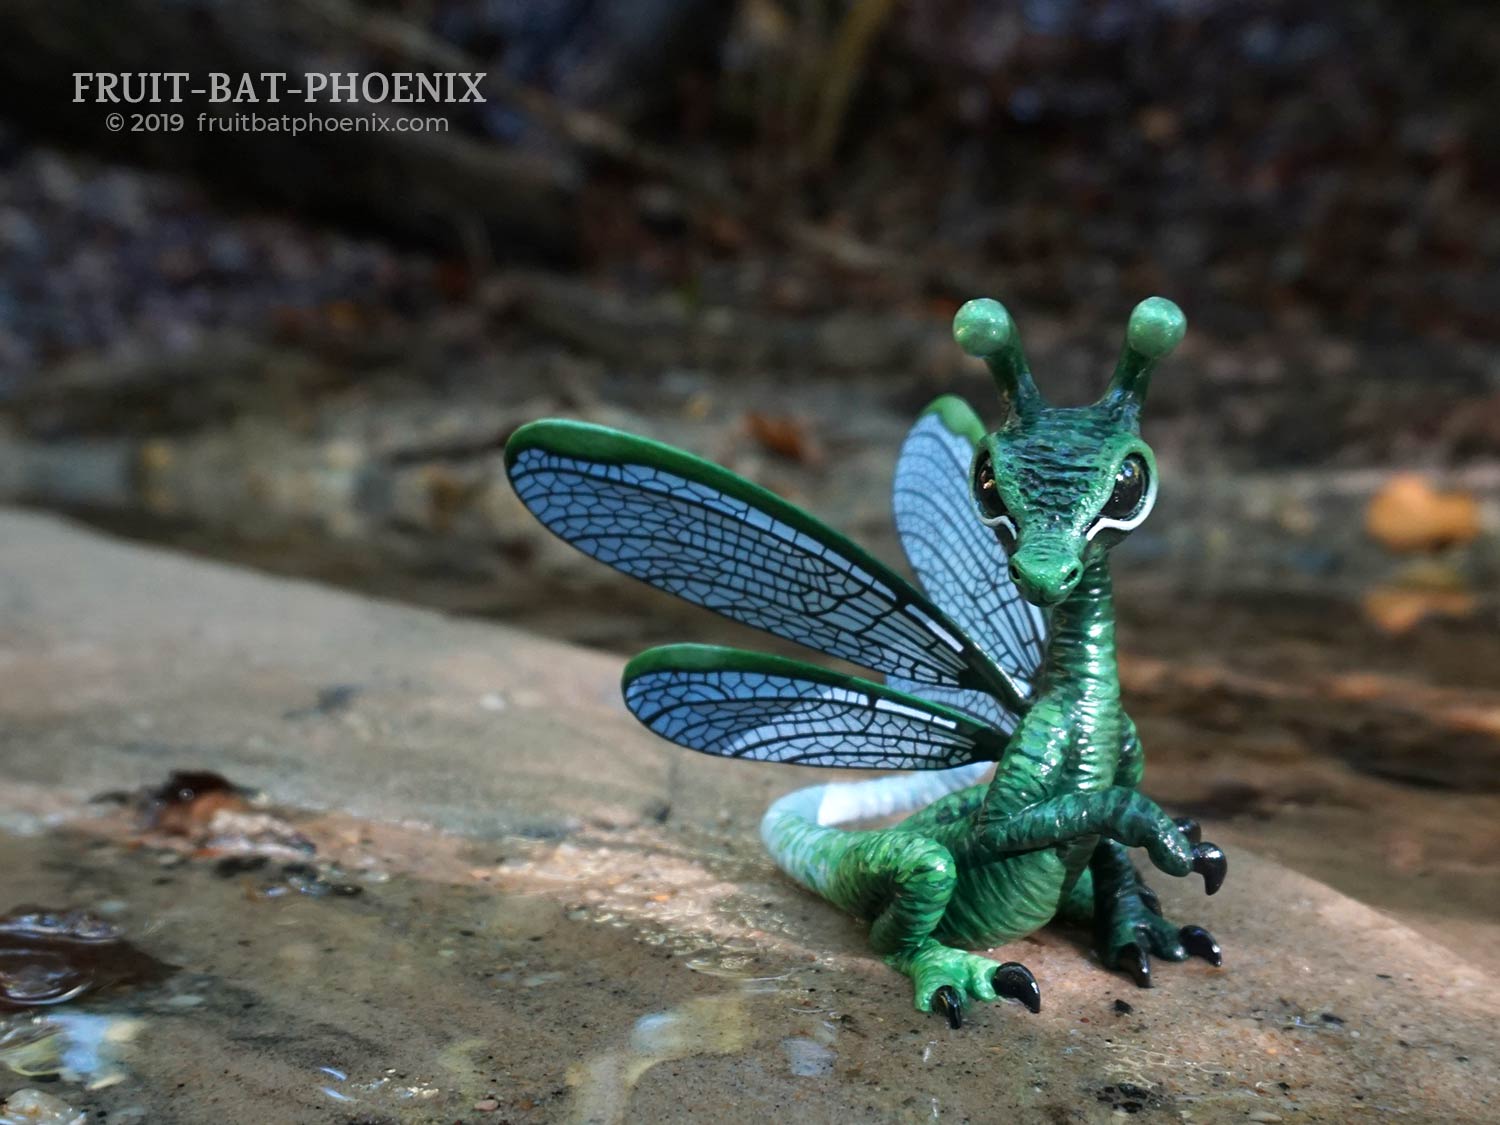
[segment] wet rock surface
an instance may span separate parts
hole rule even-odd
[[[47,519],[8,515],[0,553],[11,576],[6,684],[0,689],[8,719],[0,745],[17,781],[62,785],[90,795],[159,780],[169,770],[213,769],[292,807],[335,808],[392,820],[415,819],[470,833],[558,835],[583,822],[631,823],[656,813],[666,800],[667,760],[648,733],[618,723],[617,662],[510,630],[448,621],[441,617],[92,539]],[[341,710],[316,706],[333,685],[359,685],[359,695]],[[587,748],[586,784],[563,787],[579,748]],[[608,753],[597,743],[609,731]]]
[[[619,660],[524,635],[120,545],[40,517],[0,516],[0,564],[7,576],[0,704],[9,721],[0,746],[12,782],[0,794],[0,910],[28,901],[67,902],[98,914],[152,956],[181,967],[172,977],[116,995],[9,1018],[0,1027],[0,1099],[60,1074],[51,1091],[71,1106],[117,1120],[313,1121],[942,1120],[1105,1121],[1122,1114],[1196,1121],[1344,1121],[1370,1112],[1420,1120],[1485,1121],[1500,1113],[1495,1030],[1500,994],[1494,974],[1443,943],[1443,921],[1424,933],[1236,844],[1255,840],[1261,822],[1202,810],[1233,863],[1223,892],[1205,900],[1196,880],[1156,879],[1168,915],[1208,926],[1224,945],[1225,967],[1162,964],[1149,992],[1097,964],[1083,933],[1049,931],[1001,951],[1035,971],[1045,998],[1038,1016],[1013,1003],[971,1008],[961,1032],[911,1010],[908,985],[866,952],[863,928],[781,878],[762,853],[754,827],[768,799],[814,775],[679,753],[636,729],[615,699]],[[143,828],[133,808],[87,800],[103,790],[155,788],[170,771],[207,769],[264,794],[318,855],[364,887],[362,895],[260,894],[284,861],[225,863],[193,838]],[[1209,747],[1164,706],[1154,720],[1152,771],[1188,799],[1190,754],[1228,754],[1238,742]],[[1474,947],[1494,944],[1494,918],[1451,902],[1451,928]],[[1299,759],[1303,780],[1334,781]],[[1370,802],[1374,790],[1343,789],[1344,799]]]
[[[125,941],[117,929],[103,919],[82,910],[57,911],[22,905],[0,917],[0,1011],[48,1006],[69,1002],[100,988],[151,981],[165,976],[171,969]]]

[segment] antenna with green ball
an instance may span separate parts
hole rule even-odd
[[[1143,407],[1152,373],[1157,363],[1171,353],[1182,340],[1186,330],[1186,318],[1179,306],[1166,298],[1153,296],[1140,302],[1132,312],[1127,325],[1126,339],[1111,382],[1101,402],[1125,410],[1138,411]]]
[[[1000,390],[1007,397],[1016,413],[1024,418],[1035,414],[1043,405],[1024,355],[1014,322],[1002,303],[989,298],[978,298],[966,302],[955,315],[953,330],[955,340],[966,353],[985,360]]]

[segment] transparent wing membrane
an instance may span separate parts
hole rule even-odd
[[[1004,736],[962,713],[881,685],[799,662],[739,650],[679,644],[646,651],[627,667],[624,678],[625,702],[638,719],[656,733],[684,747],[725,757],[826,767],[937,770],[997,759],[1004,746]]]
[[[1005,734],[1012,732],[1019,721],[1018,715],[1007,708],[993,695],[978,691],[917,684],[897,676],[886,676],[886,685],[894,690],[915,695],[963,713]]]
[[[952,395],[935,401],[912,427],[902,447],[895,474],[893,502],[895,521],[904,550],[926,593],[997,664],[1023,681],[1034,681],[1045,648],[1046,622],[1041,610],[1023,600],[1009,575],[1007,555],[992,531],[975,516],[970,495],[970,471],[976,443],[984,434],[983,425],[968,405]]]
[[[741,622],[914,685],[1013,692],[1009,678],[941,610],[896,573],[812,517],[765,490],[717,466],[658,442],[583,423],[547,420],[521,428],[507,445],[507,462],[515,492],[544,525],[585,553],[653,586]]]

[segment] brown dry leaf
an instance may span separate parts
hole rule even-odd
[[[1385,633],[1396,635],[1408,632],[1430,616],[1465,617],[1474,614],[1478,603],[1473,594],[1462,590],[1401,587],[1376,587],[1365,594],[1361,604],[1366,617]]]
[[[805,464],[818,464],[822,459],[822,451],[805,423],[793,415],[770,415],[752,411],[745,415],[745,425],[751,437],[761,446],[769,451],[794,462]]]
[[[237,812],[247,810],[249,806],[244,791],[217,773],[201,770],[173,771],[163,786],[143,796],[142,811],[146,827],[172,835],[197,837],[216,815],[224,811]]]
[[[1389,549],[1400,552],[1429,550],[1471,542],[1479,535],[1479,505],[1472,495],[1460,492],[1446,493],[1437,491],[1421,475],[1401,473],[1392,476],[1371,500],[1366,512],[1366,528],[1371,537]]]

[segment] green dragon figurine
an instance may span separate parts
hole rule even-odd
[[[883,684],[789,659],[719,647],[679,644],[649,650],[628,663],[623,684],[626,704],[645,725],[681,746],[721,756],[825,766],[925,771],[802,789],[775,801],[762,821],[762,838],[782,871],[835,905],[869,921],[871,946],[913,983],[915,1006],[960,1026],[965,1001],[1011,998],[1039,1012],[1041,990],[1029,969],[971,953],[1022,938],[1058,917],[1092,926],[1099,956],[1149,988],[1152,956],[1181,961],[1194,954],[1221,965],[1220,946],[1203,927],[1170,923],[1127,853],[1141,847],[1156,867],[1174,877],[1199,872],[1209,895],[1219,890],[1228,866],[1221,850],[1137,791],[1145,763],[1136,730],[1120,704],[1108,552],[1149,516],[1158,490],[1155,457],[1138,432],[1152,369],[1183,337],[1186,320],[1173,302],[1151,297],[1133,310],[1115,375],[1101,400],[1079,409],[1049,406],[1036,389],[1011,318],[995,300],[971,300],[956,315],[953,335],[966,351],[985,360],[1009,406],[1003,427],[989,433],[964,401],[945,395],[924,411],[904,444],[895,475],[896,526],[922,590],[808,514],[726,470],[669,446],[598,426],[551,419],[521,427],[506,445],[507,468],[520,499],[553,532],[598,560],[703,607],[885,675]],[[860,831],[839,825],[912,813],[892,828]]]

